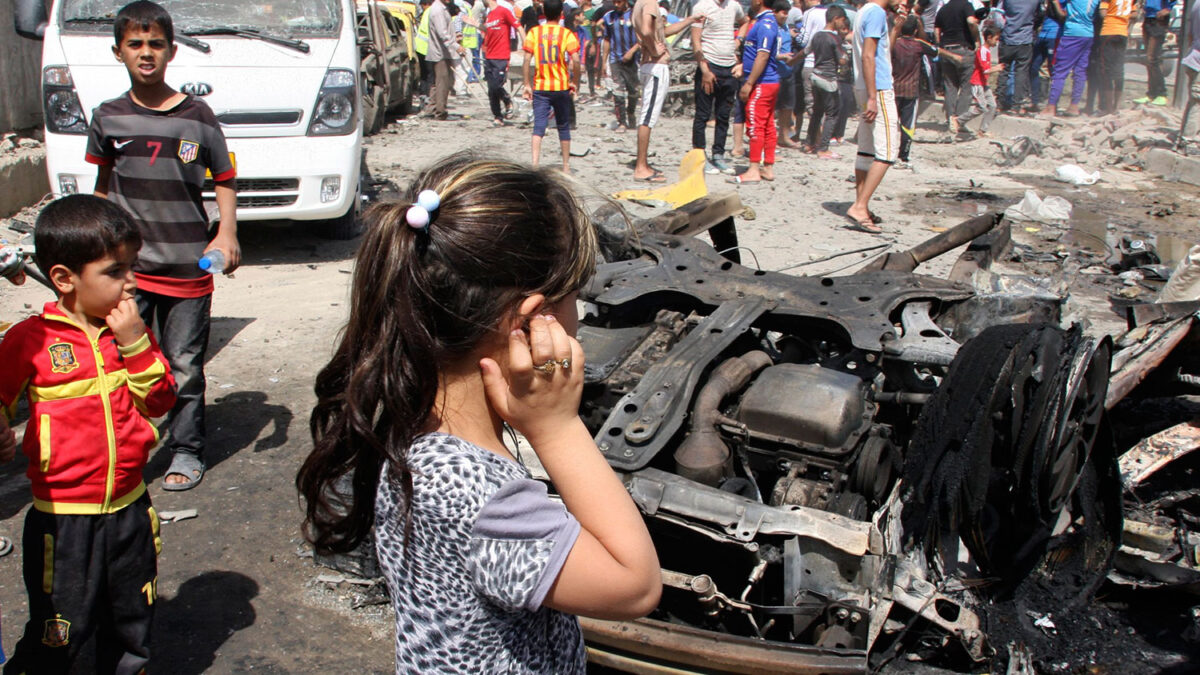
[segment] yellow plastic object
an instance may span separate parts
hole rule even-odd
[[[675,209],[708,194],[704,170],[706,162],[704,149],[693,149],[684,155],[679,168],[679,179],[676,183],[663,184],[647,189],[625,190],[614,194],[613,198],[641,202],[660,202],[668,204]]]

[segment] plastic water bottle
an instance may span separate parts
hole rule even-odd
[[[16,280],[22,271],[23,263],[23,257],[18,249],[12,246],[0,246],[0,276]]]
[[[218,249],[213,249],[202,256],[198,262],[199,268],[211,274],[218,274],[224,271],[226,264],[226,259],[222,251]]]

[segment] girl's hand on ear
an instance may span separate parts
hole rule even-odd
[[[481,358],[480,367],[489,403],[501,418],[537,446],[537,437],[550,438],[565,425],[578,421],[578,413],[582,392],[584,356],[580,345],[553,316],[534,316],[529,323],[529,336],[519,329],[509,334],[509,360],[507,374],[494,359]]]

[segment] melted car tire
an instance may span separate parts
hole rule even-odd
[[[1106,392],[1108,359],[1107,341],[1099,349],[1077,329],[1065,331],[1049,325],[1004,325],[989,328],[961,348],[942,383],[925,406],[917,422],[905,461],[902,521],[907,545],[923,547],[929,556],[951,562],[957,558],[957,541],[964,543],[983,577],[1001,580],[996,589],[1011,589],[1042,561],[1057,534],[1055,528],[1063,508],[1079,510],[1073,489],[1112,473],[1112,449],[1096,451],[1102,440],[1102,403]]]

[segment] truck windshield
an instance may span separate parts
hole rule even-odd
[[[341,3],[337,0],[157,0],[171,15],[176,33],[202,32],[209,28],[229,26],[251,27],[274,34],[292,36],[325,36],[336,35],[340,27],[341,15]],[[64,0],[60,4],[60,21],[64,31],[93,33],[100,32],[112,32],[111,23],[117,12],[129,0]]]

